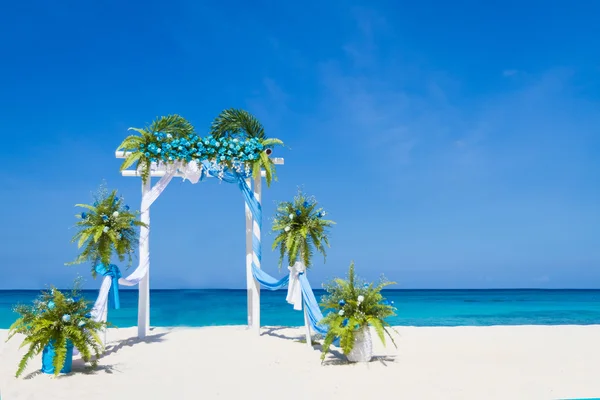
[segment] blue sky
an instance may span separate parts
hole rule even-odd
[[[344,274],[352,259],[363,277],[373,280],[383,273],[401,288],[600,287],[600,50],[598,46],[600,3],[593,1],[506,1],[496,5],[479,1],[363,2],[200,2],[175,0],[170,2],[63,1],[4,4],[0,19],[0,115],[2,122],[0,236],[0,288],[39,288],[51,283],[65,288],[78,273],[87,278],[87,288],[97,287],[86,266],[64,267],[76,255],[76,245],[70,243],[76,203],[87,202],[102,180],[120,191],[134,208],[140,208],[140,180],[121,177],[114,151],[131,126],[141,127],[157,116],[178,113],[190,120],[205,135],[212,120],[223,108],[245,108],[261,119],[269,136],[281,138],[289,147],[276,152],[287,160],[278,170],[279,181],[263,193],[265,217],[272,217],[276,202],[292,198],[298,186],[316,197],[335,221],[327,263],[317,260],[309,276],[315,287],[328,278]],[[151,285],[155,288],[245,287],[243,198],[236,187],[215,181],[194,185],[176,180],[153,206],[151,214]],[[270,251],[272,237],[265,233],[263,267],[276,275],[276,254]]]

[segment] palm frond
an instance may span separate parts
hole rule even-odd
[[[210,134],[216,138],[221,138],[225,136],[264,139],[265,135],[264,128],[257,118],[256,118],[247,111],[240,109],[231,108],[223,111],[216,117],[211,126]]]

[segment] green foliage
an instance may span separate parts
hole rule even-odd
[[[152,162],[163,163],[199,161],[208,160],[232,168],[234,163],[242,164],[243,169],[252,169],[252,175],[256,178],[263,168],[266,173],[266,182],[269,187],[272,180],[276,180],[275,165],[263,149],[269,149],[277,145],[283,145],[282,140],[266,137],[262,124],[253,116],[246,111],[237,109],[228,109],[219,114],[212,124],[210,140],[199,138],[195,133],[194,128],[189,122],[179,115],[171,115],[159,118],[145,128],[129,128],[139,134],[127,136],[117,149],[130,152],[121,166],[121,171],[133,165],[141,171],[142,178],[145,183],[150,178],[150,167]],[[227,143],[233,146],[230,151],[219,153],[216,149],[223,150],[223,143]],[[224,142],[215,144],[215,139]],[[231,143],[226,139],[232,139]]]
[[[222,111],[215,119],[211,126],[211,135],[217,139],[225,137],[236,137],[241,140],[254,137],[261,139],[266,139],[263,125],[256,118],[245,110],[231,108]]]
[[[138,220],[139,211],[129,211],[129,207],[125,205],[122,197],[117,197],[117,192],[114,190],[110,192],[102,185],[95,197],[94,205],[84,204],[79,204],[75,206],[84,208],[87,210],[75,216],[80,220],[75,224],[78,231],[72,238],[72,242],[77,242],[79,249],[83,248],[80,255],[72,262],[66,265],[77,264],[87,262],[92,262],[92,276],[96,276],[95,266],[99,263],[109,265],[112,257],[115,253],[121,262],[128,256],[129,267],[132,263],[132,259],[138,240],[137,228],[147,225]]]
[[[395,346],[394,340],[389,331],[390,326],[384,319],[395,315],[395,307],[382,297],[381,290],[385,287],[396,283],[388,281],[383,277],[377,284],[371,283],[366,283],[355,275],[354,261],[350,265],[347,279],[337,278],[323,287],[329,293],[322,298],[321,306],[325,309],[330,311],[319,323],[329,328],[323,344],[321,359],[324,360],[331,345],[336,337],[340,337],[340,345],[344,354],[348,354],[354,346],[355,333],[359,330],[370,325],[374,328],[381,341],[385,344],[385,334],[387,334]]]
[[[128,128],[136,132],[140,135],[131,135],[125,138],[117,150],[122,150],[130,153],[121,166],[119,170],[123,171],[135,163],[136,169],[141,168],[142,178],[145,183],[149,179],[151,162],[149,158],[145,156],[141,148],[146,148],[152,143],[156,144],[159,140],[155,134],[160,133],[168,134],[175,138],[187,138],[193,134],[195,128],[187,120],[178,115],[174,114],[158,118],[148,126],[144,128]]]
[[[325,260],[326,254],[325,246],[329,247],[328,230],[335,222],[322,218],[327,214],[322,208],[318,208],[317,202],[312,198],[306,197],[300,190],[292,202],[281,202],[278,206],[271,230],[277,234],[272,246],[273,250],[279,247],[280,256],[279,263],[280,269],[286,254],[290,267],[301,257],[307,269],[311,266],[311,260],[315,249],[323,255]]]
[[[210,133],[216,139],[221,139],[227,137],[243,140],[254,138],[258,138],[265,148],[270,148],[276,145],[284,145],[281,140],[274,138],[267,138],[265,134],[264,128],[258,119],[245,110],[231,108],[221,112],[215,119],[212,124]],[[277,180],[276,175],[275,166],[273,162],[266,153],[262,152],[259,158],[252,163],[252,169],[253,177],[256,178],[262,169],[264,169],[267,186],[270,186],[272,180]]]
[[[94,321],[91,316],[87,301],[79,295],[79,282],[75,283],[73,290],[66,294],[53,287],[47,291],[43,291],[32,305],[17,305],[13,310],[21,316],[10,327],[7,341],[17,334],[23,334],[25,337],[20,347],[29,346],[27,351],[19,363],[16,373],[16,377],[20,376],[26,367],[29,360],[40,353],[52,340],[56,355],[53,361],[55,375],[58,375],[65,362],[67,341],[71,341],[81,354],[84,361],[90,362],[94,368],[103,349],[101,340],[96,332],[105,327],[107,323]],[[92,355],[96,356],[93,360]]]

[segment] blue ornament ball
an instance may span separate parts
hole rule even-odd
[[[301,211],[300,210],[296,210],[296,212],[295,212],[297,216],[300,216],[301,215]]]
[[[307,206],[308,208],[310,204],[308,203],[310,202],[305,201],[304,200],[303,205],[306,209]]]
[[[81,214],[81,218],[84,219],[87,217],[87,213],[83,212]]]
[[[342,307],[346,304],[345,300],[340,300],[338,304],[340,304],[338,305]]]

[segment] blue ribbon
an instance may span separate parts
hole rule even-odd
[[[120,271],[118,267],[114,264],[110,264],[107,266],[101,263],[95,266],[96,273],[105,277],[108,276],[112,278],[112,284],[110,290],[113,294],[113,305],[115,309],[119,309],[120,307],[119,291],[118,280],[122,276]]]
[[[253,262],[252,267],[252,272],[255,279],[264,287],[269,290],[277,290],[282,288],[288,285],[289,281],[289,274],[278,280],[274,278],[262,270],[257,268]]]

